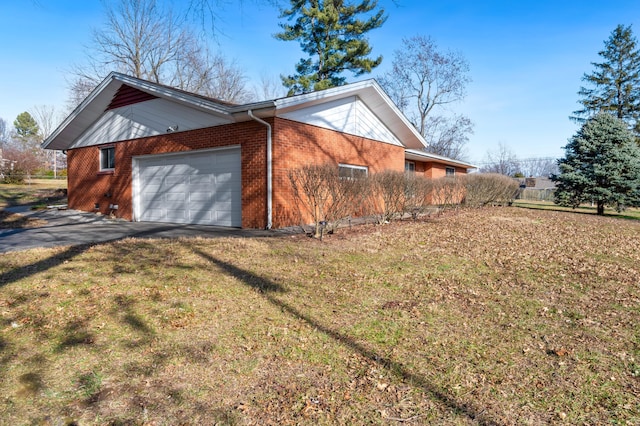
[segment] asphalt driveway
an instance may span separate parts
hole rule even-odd
[[[200,225],[187,225],[147,222],[132,222],[110,219],[104,216],[72,210],[62,210],[52,209],[37,211],[31,211],[26,207],[11,207],[4,210],[45,220],[46,224],[40,227],[34,228],[0,229],[0,253],[43,247],[70,246],[99,243],[132,237],[137,238],[162,238],[199,237],[209,238],[230,237],[272,237],[295,233],[295,230],[252,230]]]

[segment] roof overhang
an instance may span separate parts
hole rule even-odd
[[[118,89],[124,84],[161,98],[188,105],[193,108],[215,115],[231,119],[230,106],[216,101],[165,86],[153,83],[119,73],[112,72],[97,86],[42,144],[42,148],[49,149],[64,150],[72,148],[74,141],[78,139],[107,109]]]
[[[446,165],[468,169],[472,169],[477,168],[477,166],[463,161],[452,159],[447,157],[441,156],[423,151],[411,149],[405,149],[405,158],[408,160],[437,163]]]

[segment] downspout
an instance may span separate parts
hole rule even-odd
[[[267,122],[257,117],[253,114],[251,110],[248,110],[248,116],[255,121],[267,127],[267,224],[266,229],[272,229],[272,129],[271,125]]]

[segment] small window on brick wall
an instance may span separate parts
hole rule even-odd
[[[105,147],[100,149],[100,171],[113,171],[115,168],[115,147],[111,146],[112,147]]]
[[[415,173],[415,162],[409,161],[405,161],[405,172]]]
[[[455,174],[455,168],[451,167],[446,167],[446,176],[454,176]]]
[[[367,177],[368,173],[368,168],[363,166],[359,166],[344,164],[339,164],[339,175],[341,178],[354,179],[360,178]]]

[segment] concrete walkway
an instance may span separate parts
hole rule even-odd
[[[120,220],[113,220],[104,216],[73,210],[65,210],[51,209],[35,211],[31,211],[28,206],[8,207],[3,210],[25,215],[46,221],[46,225],[35,228],[0,229],[0,253],[43,247],[68,246],[99,243],[132,237],[139,238],[168,238],[191,237],[215,238],[224,237],[275,237],[294,234],[301,230],[290,229],[282,230],[253,230],[201,225],[188,225],[146,222],[131,222]]]

